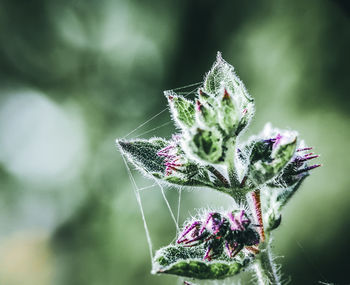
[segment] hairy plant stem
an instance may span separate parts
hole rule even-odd
[[[261,241],[258,249],[252,248],[252,249],[257,251],[255,261],[253,267],[259,285],[280,285],[282,284],[278,275],[275,263],[274,263],[270,249],[270,236],[269,232],[265,233],[261,213],[260,190],[255,190],[252,194],[253,203],[251,204],[248,203],[246,195],[238,196],[231,196],[242,205],[244,205],[250,208],[252,213],[254,213],[254,211],[257,216],[258,222],[260,227],[259,230]]]
[[[237,198],[232,196],[236,201],[239,198],[239,203],[246,206],[250,208],[252,213],[255,213],[260,227],[259,230],[261,241],[258,249],[252,248],[257,251],[255,261],[253,267],[259,285],[280,285],[282,284],[278,275],[275,263],[274,263],[270,249],[270,233],[268,232],[265,233],[262,218],[261,211],[260,192],[259,188],[252,193],[253,204],[248,203],[246,194],[241,196]]]
[[[260,189],[256,189],[256,190],[252,192],[253,207],[254,209],[259,226],[259,232],[261,240],[259,247],[260,252],[256,257],[256,259],[254,267],[257,278],[260,285],[270,284],[273,285],[277,285],[281,284],[277,271],[276,266],[273,261],[270,249],[270,233],[265,234],[262,214],[261,207],[260,193]]]
[[[261,285],[281,285],[281,282],[277,272],[276,266],[273,261],[272,255],[270,251],[270,246],[268,241],[268,237],[267,236],[267,240],[259,246],[260,252],[256,257],[256,259],[255,263],[253,267],[255,271],[256,276],[258,280],[258,284]]]
[[[226,161],[228,168],[228,173],[230,185],[232,190],[231,195],[236,202],[242,205],[249,207],[252,213],[255,213],[259,226],[260,242],[258,252],[253,267],[259,283],[259,285],[281,285],[277,271],[276,266],[273,261],[269,245],[270,237],[269,232],[265,234],[262,215],[261,209],[260,192],[260,188],[252,192],[252,204],[248,203],[247,194],[244,190],[246,177],[240,182],[236,171],[235,158],[235,144],[231,142],[227,144],[228,146],[228,153]],[[241,188],[243,191],[237,191],[237,188]]]
[[[228,174],[230,185],[233,191],[232,192],[240,185],[238,174],[236,170],[237,169],[235,164],[236,150],[235,142],[231,139],[226,142],[227,152],[226,157],[226,161],[225,161],[228,168]]]

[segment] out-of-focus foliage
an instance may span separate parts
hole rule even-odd
[[[0,0],[0,270],[0,283],[12,285],[82,284],[86,285],[113,284],[178,284],[177,279],[150,275],[151,264],[141,217],[122,159],[114,145],[115,137],[122,137],[166,106],[162,91],[203,80],[194,76],[208,70],[218,50],[235,66],[256,102],[257,110],[253,134],[268,120],[280,128],[298,129],[309,145],[318,145],[324,166],[309,179],[286,210],[281,227],[276,233],[276,252],[289,258],[277,260],[282,263],[284,276],[292,276],[292,284],[312,284],[318,281],[346,284],[350,233],[347,218],[348,204],[350,200],[348,166],[350,162],[348,152],[349,132],[348,65],[346,61],[349,45],[349,6],[346,1],[146,1],[78,0],[74,1],[34,0],[28,1]],[[141,193],[154,247],[168,244],[175,236],[175,229],[158,189],[152,188]],[[200,201],[195,192],[182,193],[181,220],[195,207],[223,204],[208,192]],[[165,112],[130,136],[134,137],[169,121],[169,112]],[[174,131],[169,125],[144,135],[169,137]],[[175,210],[177,193],[168,191],[168,199]],[[146,181],[137,175],[137,185],[146,186]]]

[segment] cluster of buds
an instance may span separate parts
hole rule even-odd
[[[303,140],[297,145],[297,139],[298,135],[295,131],[281,130],[273,128],[269,122],[264,128],[263,132],[258,137],[253,139],[247,146],[249,155],[248,162],[249,160],[248,173],[249,177],[252,182],[257,185],[266,183],[270,186],[275,187],[290,187],[300,182],[308,175],[308,171],[321,166],[319,163],[308,167],[307,161],[320,157],[309,152],[313,148],[309,147],[305,147]]]
[[[182,96],[170,91],[165,91],[174,120],[183,133],[181,144],[183,149],[188,156],[199,162],[209,162],[213,164],[223,163],[228,149],[227,145],[232,145],[232,138],[236,137],[248,124],[254,112],[254,105],[253,100],[248,93],[240,80],[235,73],[233,67],[227,63],[222,59],[219,53],[217,59],[212,68],[206,76],[203,87],[199,88],[195,101],[191,101],[186,99]]]
[[[187,247],[203,244],[206,249],[203,259],[209,261],[225,252],[229,258],[233,258],[246,246],[250,247],[251,246],[258,245],[260,240],[259,235],[255,229],[256,226],[254,226],[244,210],[232,211],[225,215],[218,212],[211,212],[202,220],[197,220],[186,226],[185,228],[177,240],[177,243]]]

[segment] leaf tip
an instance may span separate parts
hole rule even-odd
[[[123,147],[126,143],[126,141],[122,139],[117,138],[115,141],[117,147]]]
[[[126,141],[127,140],[117,138],[115,141],[116,145],[116,146],[122,154],[126,152],[125,151],[130,144],[130,142]]]
[[[170,101],[172,101],[177,94],[171,90],[167,90],[163,92],[164,96]]]
[[[217,51],[216,59],[218,63],[219,62],[223,61],[222,54],[220,51]]]

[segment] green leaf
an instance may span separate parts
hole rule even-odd
[[[302,141],[299,145],[293,157],[280,174],[272,180],[267,183],[267,187],[268,186],[275,189],[271,189],[272,193],[271,198],[270,207],[274,208],[274,212],[278,214],[274,215],[280,215],[281,210],[284,206],[291,198],[299,188],[307,176],[311,175],[309,171],[316,168],[320,166],[320,164],[317,164],[309,166],[308,163],[311,160],[318,158],[319,156],[312,153],[308,153],[311,148],[305,147],[305,143]],[[273,220],[273,216],[271,219]]]
[[[279,227],[281,220],[282,211],[284,207],[291,198],[299,188],[306,177],[305,176],[295,184],[287,188],[271,189],[269,188],[265,190],[269,192],[266,195],[268,198],[265,205],[266,209],[267,220],[268,222],[266,226],[266,231],[271,231]]]
[[[212,261],[204,261],[203,257],[205,253],[205,249],[201,246],[189,247],[171,245],[158,250],[154,258],[152,273],[156,274],[159,273],[171,274],[186,277],[201,279],[223,279],[237,274],[250,264],[250,258],[244,256],[242,252],[238,258],[228,259],[224,254]]]
[[[296,147],[296,136],[292,140],[278,144],[274,149],[271,149],[270,145],[265,143],[264,141],[258,141],[253,148],[250,158],[249,174],[250,178],[255,184],[259,185],[264,183],[270,180],[280,174],[283,169],[288,163],[294,155]]]
[[[234,96],[244,97],[248,101],[252,102],[253,100],[245,88],[243,83],[236,74],[233,66],[226,62],[222,57],[221,53],[218,51],[216,60],[213,65],[211,69],[207,74],[204,81],[204,86],[203,91],[210,94],[217,95],[226,87],[230,93],[234,94]]]
[[[198,91],[198,97],[199,101],[201,101],[203,103],[207,104],[212,105],[213,101],[214,101],[215,97],[211,95],[206,93],[203,89],[204,88],[199,88]]]
[[[220,126],[227,132],[227,123],[231,129],[233,123],[236,135],[238,135],[248,124],[254,114],[254,101],[247,91],[243,83],[234,72],[234,67],[221,58],[221,53],[218,53],[216,62],[208,73],[205,78],[203,92],[211,94],[215,97],[220,97],[224,91],[229,93],[234,107],[229,110],[230,115],[226,115],[228,110],[225,106],[222,115]],[[221,121],[223,117],[225,121]]]
[[[121,151],[126,155],[130,162],[131,162],[142,171],[147,173],[159,175],[161,176],[165,171],[164,158],[156,154],[158,152],[170,143],[160,138],[153,138],[149,140],[140,139],[132,140],[118,140],[116,145],[119,145]]]
[[[167,182],[173,184],[187,186],[200,186],[215,187],[215,184],[211,182],[209,177],[207,168],[201,166],[195,163],[191,162],[187,162],[182,168],[177,171],[175,171],[171,174],[167,176],[163,176],[162,179]]]
[[[279,192],[276,198],[276,203],[280,204],[279,205],[279,210],[281,211],[283,206],[285,205],[294,194],[300,187],[302,183],[307,176],[303,176],[298,182],[291,186],[280,191]]]
[[[282,173],[275,178],[275,179],[268,183],[268,186],[276,188],[287,188],[291,187],[296,188],[294,191],[299,187],[301,183],[306,177],[310,175],[309,171],[320,166],[321,165],[317,164],[310,166],[308,164],[309,161],[319,157],[318,155],[315,155],[302,150],[303,148],[303,144],[298,146],[299,151],[295,154],[292,160],[284,169]],[[307,151],[311,149],[306,148]]]
[[[181,128],[186,129],[193,126],[195,122],[195,108],[194,103],[186,99],[182,96],[181,95],[177,95],[173,92],[169,91],[166,91],[165,94],[168,100],[170,108],[173,118],[175,121]]]
[[[234,92],[234,82],[233,82],[235,75],[233,66],[229,64],[222,58],[221,53],[218,52],[216,61],[213,65],[211,69],[207,74],[205,78],[204,85],[204,91],[210,94],[217,95],[219,94],[223,87],[233,88]]]
[[[179,149],[179,154],[182,158],[182,166],[174,170],[170,173],[166,173],[165,157],[156,154],[160,151],[171,144],[171,142],[158,138],[153,138],[149,140],[138,139],[132,140],[118,140],[117,143],[122,153],[124,153],[130,162],[137,167],[138,170],[147,176],[153,177],[174,185],[185,186],[195,186],[210,187],[214,188],[220,186],[225,186],[219,181],[210,178],[208,170],[206,166],[202,166],[185,158],[184,153]]]

